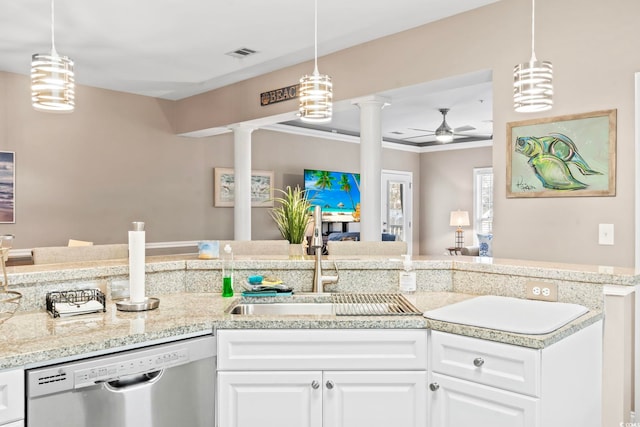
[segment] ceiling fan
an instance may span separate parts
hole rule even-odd
[[[470,137],[476,140],[491,139],[492,136],[487,136],[481,135],[475,136],[467,134],[460,134],[459,132],[471,131],[477,128],[468,125],[456,128],[451,128],[446,121],[446,115],[450,109],[448,108],[440,108],[439,111],[442,115],[443,120],[439,127],[435,131],[413,128],[410,129],[430,133],[426,134],[403,138],[408,139],[419,138],[427,136],[435,135],[436,141],[440,143],[449,143],[453,141],[455,136],[460,136],[467,137],[463,140],[468,142]]]

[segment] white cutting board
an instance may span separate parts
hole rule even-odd
[[[576,304],[541,301],[488,295],[477,297],[425,312],[424,316],[429,319],[523,334],[537,335],[551,333],[589,311],[586,307]]]

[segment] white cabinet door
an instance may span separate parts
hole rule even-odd
[[[218,372],[218,426],[230,427],[322,427],[322,375],[320,371],[311,372],[305,371],[280,371],[254,372]]]
[[[502,390],[439,374],[432,374],[429,389],[431,427],[538,427],[538,413],[539,399]]]
[[[15,370],[0,372],[0,424],[22,419],[24,418],[24,371],[20,369]]]
[[[426,427],[427,419],[426,371],[355,371],[336,372],[330,371],[323,374],[324,401],[323,418],[325,427]]]

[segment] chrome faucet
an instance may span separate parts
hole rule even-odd
[[[322,267],[321,263],[322,259],[322,249],[324,245],[322,235],[322,214],[320,206],[315,206],[313,216],[314,225],[311,243],[311,247],[315,249],[315,264],[312,288],[312,293],[324,293],[324,285],[337,283],[338,279],[339,279],[337,266],[334,261],[336,272],[336,276],[327,276],[322,274]]]

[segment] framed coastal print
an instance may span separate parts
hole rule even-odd
[[[251,171],[251,203],[252,207],[274,207],[273,196],[274,171]],[[235,183],[234,170],[230,168],[214,168],[214,207],[233,207],[235,198]]]
[[[546,197],[612,196],[616,195],[616,109],[586,113],[507,123],[507,198]]]
[[[0,151],[0,223],[15,223],[15,152]]]

